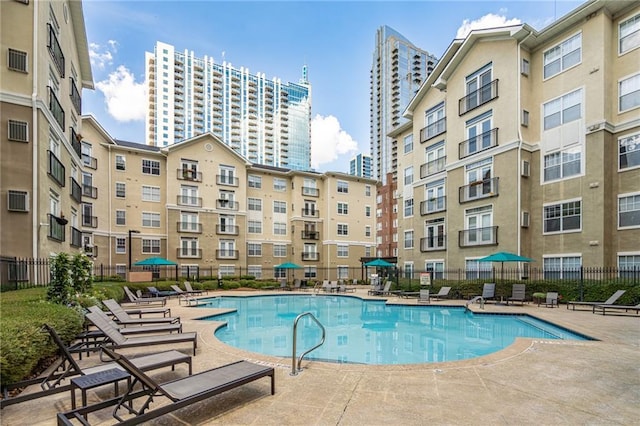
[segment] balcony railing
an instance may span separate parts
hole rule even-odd
[[[177,248],[177,258],[185,258],[198,259],[202,258],[202,249],[198,248],[184,247],[179,247],[181,248]]]
[[[51,24],[47,24],[48,30],[48,42],[47,46],[52,58],[54,63],[62,78],[66,77],[65,76],[65,59],[60,45],[57,39],[56,32]]]
[[[49,176],[57,183],[62,187],[66,186],[65,185],[65,168],[64,166],[57,157],[52,151],[48,151],[49,162],[48,171]]]
[[[489,245],[498,245],[498,226],[488,227],[470,229],[459,231],[459,247],[469,247]]]
[[[222,185],[238,187],[239,185],[239,178],[227,175],[216,175],[216,181],[218,185]]]
[[[180,205],[199,207],[203,206],[202,205],[202,198],[200,197],[192,196],[178,195],[177,198],[177,204]]]
[[[71,138],[71,145],[73,149],[80,158],[81,156],[81,142],[78,137],[78,136],[73,127],[70,128]]]
[[[71,196],[76,202],[80,203],[82,200],[82,188],[80,184],[72,177],[70,177],[71,195]]]
[[[315,187],[311,187],[303,186],[302,189],[302,195],[307,196],[319,197],[319,189]]]
[[[48,238],[61,242],[65,241],[65,227],[67,220],[62,217],[58,217],[52,214],[49,214],[49,227]]]
[[[82,154],[82,160],[84,165],[88,168],[93,169],[97,169],[97,159],[87,154]]]
[[[301,238],[304,239],[318,240],[319,238],[319,232],[317,231],[316,231],[305,230],[301,231]]]
[[[459,100],[459,114],[460,116],[498,97],[498,78],[489,83],[470,93]]]
[[[446,235],[436,235],[438,236],[424,237],[420,239],[420,248],[421,252],[425,252],[442,250],[446,250]]]
[[[98,218],[95,216],[83,215],[82,218],[82,224],[84,227],[97,228],[98,224]]]
[[[178,221],[177,224],[177,232],[196,233],[202,233],[202,224],[200,223],[194,222]]]
[[[216,259],[224,259],[237,260],[239,256],[239,251],[237,250],[225,249],[217,249],[216,252]]]
[[[459,187],[459,202],[463,203],[479,199],[493,197],[498,195],[498,187],[499,177],[487,179],[480,181],[476,181],[464,186]]]
[[[239,235],[239,226],[235,225],[223,225],[220,224],[216,225],[216,233],[220,235]]]
[[[317,252],[303,252],[302,255],[302,260],[305,261],[318,261],[320,256],[318,255],[321,255]]]
[[[434,137],[446,132],[446,118],[442,118],[429,125],[425,127],[420,130],[420,142],[423,143]]]
[[[303,208],[301,213],[303,217],[309,217],[318,218],[319,216],[319,210],[315,209],[305,209]]]
[[[239,203],[231,200],[225,199],[220,199],[216,200],[217,209],[234,210],[238,210],[239,206]]]
[[[71,240],[70,245],[74,247],[81,247],[82,245],[82,231],[72,226],[71,229]]]
[[[446,156],[444,156],[428,162],[420,166],[420,178],[422,179],[426,177],[439,172],[445,170],[446,162]]]
[[[202,182],[202,172],[198,172],[197,170],[189,169],[184,169],[181,168],[177,169],[177,179],[181,180],[185,180],[197,182]]]
[[[498,145],[498,127],[464,141],[459,144],[459,158],[461,159],[493,147]]]
[[[441,197],[436,197],[425,200],[420,202],[420,215],[427,215],[432,213],[441,212],[446,210],[446,196],[439,196]]]
[[[65,112],[62,107],[51,87],[49,87],[49,108],[54,118],[59,125],[64,132],[65,126]]]
[[[93,199],[97,199],[98,193],[98,188],[90,185],[84,184],[82,186],[82,195]]]
[[[81,97],[80,93],[77,88],[74,80],[73,77],[70,77],[70,95],[71,101],[75,109],[78,114],[81,114]]]

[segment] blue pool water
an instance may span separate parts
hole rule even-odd
[[[384,301],[366,301],[356,297],[321,295],[266,296],[213,298],[199,306],[236,309],[231,313],[209,317],[205,319],[227,322],[227,326],[218,329],[214,335],[224,343],[249,351],[283,357],[291,357],[293,324],[295,317],[304,312],[312,312],[326,329],[326,341],[321,347],[308,354],[305,358],[347,363],[382,364],[404,364],[452,361],[472,358],[496,352],[512,344],[516,337],[587,340],[589,338],[526,315],[481,314],[465,311],[464,307],[400,305],[386,305]],[[322,335],[320,327],[306,315],[298,324],[297,356],[318,343]]]

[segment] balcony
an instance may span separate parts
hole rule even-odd
[[[83,215],[82,218],[82,224],[84,227],[97,228],[98,224],[98,218],[95,216]]]
[[[309,196],[318,197],[319,195],[319,189],[314,187],[309,187],[303,186],[302,189],[302,195],[305,196]]]
[[[91,156],[87,154],[83,154],[81,155],[83,163],[87,168],[88,168],[96,170],[97,168],[97,158]]]
[[[239,251],[237,250],[225,249],[217,249],[216,252],[216,259],[219,260],[237,260],[239,257]]]
[[[81,142],[79,139],[78,135],[73,127],[70,128],[71,136],[71,145],[73,149],[80,158],[81,156]]]
[[[302,239],[313,240],[319,240],[319,232],[317,231],[308,230],[304,230],[302,231],[301,232],[301,237]]]
[[[425,127],[420,130],[420,142],[423,143],[430,139],[435,137],[446,132],[446,118],[442,118],[429,125]]]
[[[64,78],[65,76],[65,59],[60,45],[57,39],[56,32],[51,24],[47,24],[48,30],[48,41],[47,46],[53,61],[61,77]]]
[[[239,186],[239,179],[235,177],[227,175],[216,175],[216,181],[218,185],[223,185],[237,187]]]
[[[82,188],[80,184],[72,177],[70,177],[71,195],[71,196],[75,201],[79,203],[82,202]]]
[[[239,235],[239,226],[235,225],[225,225],[220,224],[216,225],[216,233],[219,235]]]
[[[192,222],[178,221],[177,224],[177,232],[190,233],[202,233],[202,223]]]
[[[439,197],[434,197],[420,202],[420,213],[422,216],[438,212],[446,211],[446,196],[441,196]]]
[[[422,179],[429,176],[445,170],[446,162],[446,156],[441,157],[423,164],[420,167],[420,178]]]
[[[84,184],[82,186],[82,195],[93,199],[97,199],[98,188],[90,185]]]
[[[436,235],[438,236],[425,237],[420,239],[420,251],[423,252],[437,251],[442,250],[446,250],[446,235]]]
[[[177,204],[185,206],[202,207],[202,199],[203,198],[194,196],[178,195],[177,198]]]
[[[65,168],[56,155],[52,151],[48,151],[49,162],[48,169],[48,174],[59,186],[64,187],[65,185]]]
[[[82,245],[82,231],[72,226],[71,229],[71,240],[70,245],[73,247],[81,247]]]
[[[232,200],[224,199],[220,199],[216,200],[216,206],[218,209],[231,210],[238,210],[239,206],[239,203]]]
[[[196,171],[198,170],[178,168],[180,169],[177,169],[177,179],[180,180],[184,180],[196,182],[202,182],[202,172],[200,172]]]
[[[463,203],[485,198],[493,197],[498,195],[498,187],[499,177],[487,179],[480,181],[476,181],[459,188],[459,202]]]
[[[459,144],[459,158],[461,159],[494,147],[498,145],[498,128],[495,128],[464,141]]]
[[[492,226],[490,227],[476,228],[459,231],[459,247],[471,247],[493,245],[498,245],[498,226]]]
[[[65,225],[69,222],[63,217],[58,217],[52,214],[48,214],[49,218],[49,222],[48,237],[53,240],[60,242],[65,242]]]
[[[303,261],[319,261],[319,253],[317,252],[303,252],[301,255],[302,262]]]
[[[65,127],[65,112],[62,107],[55,94],[51,87],[49,87],[49,108],[54,118],[59,125],[63,131]]]
[[[307,209],[303,208],[301,212],[301,213],[303,217],[307,217],[318,218],[319,216],[319,210],[315,209]]]
[[[466,113],[485,104],[498,97],[498,78],[489,83],[470,93],[459,100],[459,115],[461,116]]]
[[[81,114],[81,97],[80,93],[77,88],[74,80],[73,77],[70,77],[70,94],[71,102],[76,110],[77,114]]]
[[[177,248],[177,258],[202,259],[202,249],[197,248],[185,247],[179,247],[181,248]]]

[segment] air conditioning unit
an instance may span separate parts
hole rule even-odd
[[[528,228],[530,224],[530,216],[529,212],[525,211],[522,212],[521,221],[521,227],[526,228]]]
[[[525,160],[523,160],[522,163],[521,171],[521,175],[524,177],[529,177],[530,175],[530,165],[529,161]]]

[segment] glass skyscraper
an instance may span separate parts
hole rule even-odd
[[[192,51],[177,52],[170,44],[157,42],[153,53],[145,52],[145,65],[149,100],[147,112],[146,140],[148,144],[162,147],[170,145],[206,132],[212,132],[239,153],[253,163],[299,170],[309,170],[311,156],[311,86],[308,80],[306,65],[302,70],[302,77],[298,83],[283,83],[277,78],[267,79],[264,73],[250,74],[248,68],[236,69],[228,62],[216,63],[211,57],[196,58]]]
[[[370,178],[372,178],[372,161],[371,156],[364,154],[358,154],[350,160],[350,174],[356,176]]]

